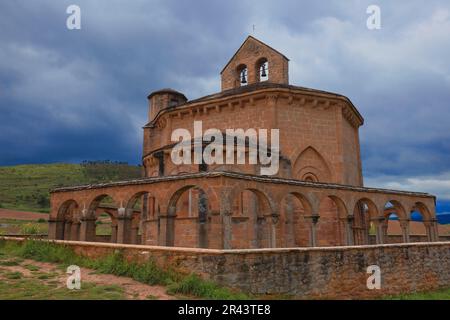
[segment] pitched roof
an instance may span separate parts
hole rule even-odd
[[[220,73],[222,74],[223,72],[234,58],[237,54],[247,42],[251,39],[272,50],[284,57],[288,62],[290,60],[283,54],[282,53],[263,42],[250,35],[249,35],[239,48],[229,60]]]

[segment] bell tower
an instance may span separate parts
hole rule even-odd
[[[243,86],[266,81],[272,83],[285,84],[289,84],[288,69],[288,65],[289,59],[276,50],[252,36],[248,36],[241,46],[226,65],[221,72],[221,83],[222,91],[230,89],[234,89]]]

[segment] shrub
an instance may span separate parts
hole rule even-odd
[[[34,223],[27,223],[21,226],[21,233],[24,234],[31,234],[29,235],[37,234],[41,231],[40,230],[39,226]]]
[[[233,299],[248,299],[247,295],[240,293],[234,293],[229,289],[221,287],[211,281],[204,280],[195,274],[191,274],[178,283],[175,283],[169,286],[168,293],[173,294],[189,294],[201,297],[206,297],[214,299],[226,300]]]

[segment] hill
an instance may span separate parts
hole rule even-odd
[[[10,166],[0,167],[0,208],[4,208],[24,211],[45,212],[49,212],[49,190],[56,187],[95,183],[136,178],[141,177],[141,167],[119,162],[103,161],[91,161],[78,164],[67,164],[63,163],[47,164]]]

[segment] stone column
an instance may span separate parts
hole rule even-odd
[[[266,221],[268,221],[268,230],[267,230],[269,233],[269,246],[272,248],[276,248],[277,246],[276,229],[276,225],[279,221],[279,217],[278,214],[274,213],[266,217]]]
[[[369,220],[373,223],[374,223],[375,227],[376,239],[376,244],[383,244],[384,242],[384,228],[383,223],[385,219],[384,217],[376,217]],[[369,244],[370,242],[368,241],[367,243]]]
[[[350,246],[354,244],[353,233],[353,226],[354,216],[352,215],[348,215],[344,220],[346,233],[346,237],[347,245]]]
[[[159,246],[167,246],[167,235],[166,237],[167,231],[167,215],[161,214],[160,214],[158,218],[159,218],[159,230],[158,238],[157,242]]]
[[[317,225],[319,219],[319,215],[312,215],[310,216],[305,216],[305,219],[310,219],[310,226],[309,224],[310,230],[310,247],[316,247],[317,245],[316,227],[316,223]]]
[[[128,244],[132,243],[131,242],[131,232],[132,216],[131,218],[132,213],[132,209],[126,209],[122,207],[118,209],[117,228],[117,243]]]
[[[437,219],[431,219],[429,220],[425,220],[423,221],[426,228],[427,236],[428,241],[431,242],[437,241],[439,240],[437,226]]]
[[[65,221],[64,226],[64,240],[71,240],[71,232],[72,222],[70,221]]]
[[[74,241],[78,241],[79,240],[80,226],[81,225],[80,221],[76,221],[72,223],[70,239]]]
[[[60,240],[63,239],[64,225],[64,221],[50,218],[48,221],[49,225],[48,236],[49,239],[56,239]]]
[[[111,237],[110,242],[113,243],[117,243],[117,234],[118,230],[117,225],[117,220],[116,220],[112,222],[111,229]]]
[[[176,207],[172,207],[167,210],[167,214],[159,214],[159,226],[158,245],[163,246],[174,246],[175,235],[174,234],[174,221],[176,217]]]
[[[138,235],[138,231],[139,227],[138,226],[135,226],[131,227],[130,239],[130,243],[132,244],[136,244],[139,242],[137,241]]]
[[[440,241],[439,236],[438,222],[437,218],[433,218],[432,221],[432,228],[434,237],[434,241]]]
[[[232,213],[230,212],[224,212],[220,215],[222,215],[222,219],[223,237],[223,249],[232,249]]]
[[[96,218],[91,216],[86,216],[88,217],[82,217],[81,219],[80,232],[80,241],[91,241],[91,242],[95,241],[95,226]]]
[[[410,223],[409,225],[410,219],[399,219],[399,222],[402,230],[403,242],[405,243],[409,243],[410,241]]]

